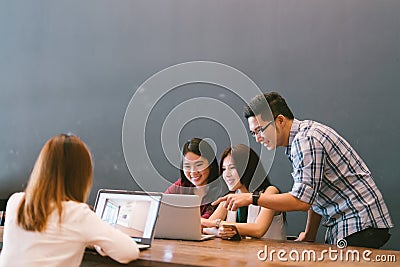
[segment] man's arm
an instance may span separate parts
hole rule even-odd
[[[302,241],[315,242],[318,230],[321,220],[322,216],[316,213],[311,209],[309,209],[308,214],[307,222],[305,231],[301,233],[296,241]]]
[[[300,200],[288,193],[274,194],[262,193],[259,198],[258,203],[259,206],[277,211],[306,211],[310,209],[310,205]],[[226,201],[224,206],[229,210],[236,210],[242,206],[247,206],[252,204],[252,193],[244,193],[240,194],[233,194],[227,195],[219,199],[211,204],[216,205],[222,201]]]
[[[258,205],[267,208],[278,211],[305,211],[309,210],[310,206],[309,204],[304,202],[293,196],[289,193],[276,194],[270,195],[272,194],[262,193],[258,201]]]

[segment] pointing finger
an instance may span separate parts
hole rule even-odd
[[[228,197],[228,195],[226,195],[226,196],[218,198],[218,199],[210,204],[213,206],[217,205],[223,201],[226,201]]]

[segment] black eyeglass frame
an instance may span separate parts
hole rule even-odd
[[[263,133],[274,121],[275,123],[276,118],[281,114],[276,115],[269,123],[268,122],[266,126],[262,127],[261,127],[256,131],[249,131],[250,134],[254,137],[255,137],[259,134]]]

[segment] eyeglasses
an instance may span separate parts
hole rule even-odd
[[[266,126],[262,127],[259,128],[254,131],[250,131],[250,134],[254,137],[259,134],[265,131],[275,120],[279,114],[273,118],[273,120],[268,123],[267,124]]]

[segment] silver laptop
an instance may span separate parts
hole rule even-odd
[[[115,190],[101,189],[98,192],[95,204],[95,212],[102,220],[130,236],[138,245],[139,249],[145,249],[150,247],[154,237],[154,232],[159,210],[160,202],[162,197],[162,193],[152,193],[133,191]]]
[[[212,238],[215,235],[203,235],[201,232],[200,207],[201,202],[199,196],[195,195],[169,194],[163,194],[160,208],[158,221],[156,225],[156,230],[155,237],[158,238],[201,241]]]

